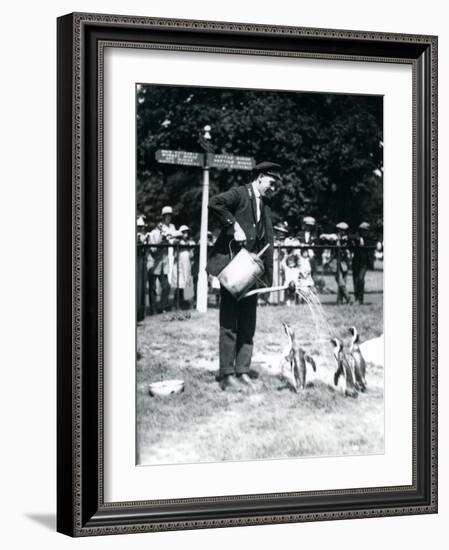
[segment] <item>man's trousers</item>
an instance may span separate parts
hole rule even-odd
[[[367,266],[363,265],[359,267],[353,267],[353,279],[355,299],[361,303],[363,303],[364,299],[365,285],[365,277],[367,270]]]
[[[225,288],[221,287],[221,295],[219,317],[220,324],[219,341],[219,362],[220,376],[232,374],[241,374],[249,372],[253,348],[253,341],[256,325],[256,316],[258,296],[256,295],[237,301]]]
[[[157,300],[156,285],[158,279],[160,284],[161,290],[161,294],[159,308],[160,311],[165,311],[168,306],[168,302],[170,291],[170,285],[168,280],[168,276],[165,274],[156,275],[151,273],[148,274],[149,292],[150,315],[157,313],[157,308],[156,304]]]

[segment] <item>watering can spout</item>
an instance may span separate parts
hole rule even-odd
[[[275,292],[276,292],[288,289],[288,285],[284,284],[284,285],[260,288],[251,290],[247,292],[244,296],[245,298],[257,294],[261,294]]]
[[[261,257],[270,246],[270,243],[267,243],[262,249],[261,251],[257,253],[257,258],[261,258]]]

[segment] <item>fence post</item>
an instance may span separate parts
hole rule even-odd
[[[176,311],[180,310],[179,309],[179,293],[180,295],[179,286],[179,277],[180,267],[179,246],[179,241],[177,241],[176,244],[176,248],[175,252],[176,256],[175,255],[176,261],[176,271],[177,269],[176,278],[176,291],[175,289],[176,297]]]
[[[137,245],[137,255],[136,278],[136,290],[137,322],[142,321],[145,317],[145,306],[146,274],[145,247],[142,245]]]
[[[341,273],[341,266],[340,245],[340,237],[338,237],[337,242],[337,271],[336,275],[337,283],[337,303],[340,303],[342,297],[341,296],[340,283],[341,283],[340,279]]]
[[[280,269],[280,247],[279,245],[275,245],[276,255],[276,260],[277,266],[276,264],[277,274],[277,284],[279,285],[281,284]],[[280,305],[280,292],[277,292],[277,305]]]

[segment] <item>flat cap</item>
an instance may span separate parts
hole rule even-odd
[[[310,216],[307,216],[303,218],[303,223],[309,225],[315,225],[316,223],[316,219]]]
[[[182,232],[189,231],[189,227],[186,225],[182,225],[180,226],[178,231],[182,233]]]
[[[262,173],[276,178],[280,178],[281,166],[276,163],[265,161],[258,163],[254,168],[255,173]]]
[[[345,231],[349,229],[349,227],[347,223],[345,222],[340,222],[336,224],[336,228]]]
[[[366,222],[362,222],[361,224],[360,222],[359,229],[365,230],[369,230],[370,228],[370,224]]]
[[[171,206],[163,206],[161,214],[163,215],[168,214],[172,214],[173,212],[173,210]]]

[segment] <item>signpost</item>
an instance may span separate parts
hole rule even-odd
[[[157,161],[161,163],[180,165],[191,166],[195,166],[204,167],[204,154],[200,153],[183,151],[167,150],[158,150],[155,155]]]
[[[249,157],[234,156],[227,154],[208,154],[207,157],[208,163],[210,167],[219,168],[233,169],[246,170],[251,170],[255,167],[255,162],[253,158]]]
[[[161,163],[176,165],[201,167],[203,171],[202,202],[200,240],[200,249],[197,294],[197,310],[200,312],[207,312],[207,293],[208,289],[206,268],[207,260],[207,242],[208,220],[209,184],[209,168],[248,170],[252,170],[255,165],[254,159],[250,157],[244,157],[227,154],[201,153],[171,150],[158,150],[155,155],[157,161]]]

